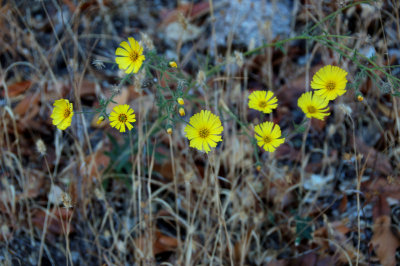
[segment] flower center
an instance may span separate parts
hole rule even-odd
[[[124,114],[120,114],[118,118],[120,122],[125,123],[127,120],[127,116]]]
[[[67,118],[70,116],[71,112],[69,109],[65,109],[64,113],[64,117]]]
[[[264,143],[268,144],[269,143],[273,140],[272,139],[270,136],[265,136],[263,139]]]
[[[326,84],[326,88],[329,92],[330,91],[334,90],[336,86],[335,82],[330,81]]]
[[[311,105],[310,104],[307,108],[308,112],[311,114],[316,112],[317,111],[315,107]]]
[[[259,103],[259,107],[261,108],[265,108],[267,105],[267,101],[263,100],[262,99]]]
[[[139,56],[137,52],[133,51],[132,51],[129,56],[130,60],[134,62],[137,60]]]
[[[208,137],[210,133],[209,129],[205,128],[203,128],[199,130],[199,135],[200,137],[205,139],[206,138]]]

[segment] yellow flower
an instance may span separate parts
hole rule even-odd
[[[64,99],[60,99],[55,101],[53,105],[55,107],[54,108],[51,115],[53,125],[56,125],[60,130],[64,130],[70,126],[71,124],[73,114],[74,116],[73,108],[73,104],[68,101],[68,100]]]
[[[173,131],[171,127],[170,127],[168,129],[167,127],[167,132],[170,136],[171,135]]]
[[[115,55],[119,56],[115,60],[118,65],[120,69],[124,69],[126,74],[133,73],[137,73],[139,70],[142,64],[145,59],[145,55],[142,55],[143,51],[143,48],[134,38],[130,37],[128,38],[129,44],[125,41],[121,42],[120,45],[122,48],[118,47],[116,50]]]
[[[342,95],[346,92],[345,86],[346,88],[347,81],[346,77],[348,73],[344,70],[336,66],[329,65],[322,68],[313,76],[313,80],[311,82],[311,88],[316,89],[315,94],[320,96],[329,100],[333,100]]]
[[[182,98],[178,98],[177,100],[178,104],[183,105],[184,105],[184,100]]]
[[[178,111],[179,111],[180,116],[185,116],[185,111],[183,107],[180,107]]]
[[[328,104],[329,102],[327,98],[323,98],[317,95],[313,94],[313,92],[307,92],[302,94],[298,100],[298,105],[306,115],[306,117],[310,118],[314,117],[320,120],[324,120],[324,117],[329,115],[331,114],[326,112],[330,110],[329,109]]]
[[[256,126],[255,127],[255,137],[257,141],[258,146],[263,148],[267,151],[270,152],[274,152],[278,146],[279,146],[283,143],[284,143],[285,138],[281,138],[281,130],[279,126],[280,125],[275,124],[272,122],[265,122]]]
[[[253,109],[264,112],[265,113],[271,113],[273,108],[274,110],[277,106],[277,99],[271,91],[255,91],[250,94],[248,98],[249,98],[248,106]]]
[[[184,130],[186,134],[184,135],[190,140],[190,146],[199,150],[207,153],[211,150],[210,147],[216,147],[218,142],[222,141],[221,134],[223,130],[219,117],[207,110],[201,110],[201,112],[196,114],[191,117],[189,123]]]
[[[177,68],[177,63],[174,61],[170,61],[169,64],[169,66],[173,68]]]
[[[362,95],[358,95],[357,98],[359,102],[360,100],[360,102],[364,100],[364,97]]]
[[[110,122],[110,126],[114,127],[121,132],[125,132],[125,124],[128,129],[129,130],[130,130],[134,127],[129,123],[132,123],[136,121],[135,117],[134,110],[129,107],[129,105],[125,104],[123,105],[119,105],[114,107],[112,112],[111,113],[109,118]]]

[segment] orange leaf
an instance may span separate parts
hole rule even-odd
[[[372,245],[382,265],[387,266],[396,266],[396,249],[400,246],[400,242],[398,238],[393,234],[392,229],[391,221],[390,216],[386,215],[378,217],[375,221],[373,228],[373,236],[371,242]]]
[[[9,97],[14,97],[19,95],[24,92],[31,87],[32,82],[30,81],[22,81],[20,82],[16,82],[8,86],[8,93]],[[3,96],[5,96],[5,92],[3,92]]]
[[[156,231],[156,240],[153,244],[153,251],[155,255],[167,251],[171,251],[175,250],[178,245],[178,242],[176,238],[165,235],[162,233],[158,231]]]

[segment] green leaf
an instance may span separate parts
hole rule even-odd
[[[303,217],[296,216],[295,220],[296,222],[296,238],[295,242],[296,246],[298,244],[304,239],[308,240],[312,239],[312,235],[313,231],[310,222],[313,220],[309,217],[307,217],[301,218]]]

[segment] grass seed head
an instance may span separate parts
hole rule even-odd
[[[40,156],[44,156],[46,153],[46,146],[43,141],[42,139],[39,139],[36,141],[36,145],[37,151],[42,155]]]

